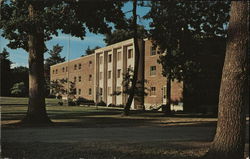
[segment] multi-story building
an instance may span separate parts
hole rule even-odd
[[[75,98],[81,97],[98,102],[102,101],[107,105],[125,105],[128,97],[128,95],[124,93],[123,76],[128,73],[128,68],[133,69],[135,62],[139,62],[138,81],[141,81],[141,85],[145,90],[147,95],[136,95],[133,101],[132,108],[135,109],[141,109],[144,105],[146,109],[155,108],[166,103],[166,78],[162,76],[162,66],[157,62],[159,55],[153,46],[151,41],[147,39],[142,40],[138,40],[139,45],[140,57],[138,61],[135,61],[134,43],[133,39],[130,39],[95,50],[94,54],[86,56],[73,60],[51,66],[51,81],[61,79],[67,79],[74,82],[76,91]],[[175,81],[172,82],[171,99],[181,106],[182,100],[183,84]],[[122,92],[119,94],[114,95],[114,92]],[[67,93],[62,96],[66,97]]]

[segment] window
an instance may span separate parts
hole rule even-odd
[[[118,69],[117,72],[117,78],[120,78],[121,74],[121,69]]]
[[[155,96],[156,94],[156,87],[151,87],[150,92],[150,96]]]
[[[108,56],[108,61],[109,63],[112,62],[112,55],[110,53]]]
[[[78,77],[74,77],[74,82],[76,82],[77,78]]]
[[[156,48],[152,46],[150,49],[150,56],[156,55]]]
[[[128,51],[128,58],[132,58],[133,56],[133,51],[134,50],[130,49]]]
[[[68,71],[68,67],[66,67],[66,73]]]
[[[111,79],[111,71],[108,71],[108,79]]]
[[[89,89],[89,95],[93,94],[92,93],[92,89],[90,87]]]
[[[81,89],[78,89],[78,93],[80,96],[81,92]]]
[[[108,95],[111,95],[111,87],[108,87]]]
[[[153,76],[151,75],[156,75],[156,66],[151,66],[150,69],[150,75]]]
[[[103,60],[103,56],[100,56],[99,60],[99,64],[102,64]]]
[[[117,55],[117,61],[120,61],[121,59],[121,52],[118,52]]]
[[[78,65],[78,69],[81,69],[81,66],[83,65],[79,64]]]
[[[75,71],[77,69],[77,65],[75,63],[74,68]]]
[[[89,61],[89,67],[93,66],[92,65],[92,61]]]
[[[56,73],[57,75],[58,71],[56,68]]]
[[[92,79],[92,75],[89,75],[89,81],[93,80]]]
[[[103,91],[102,87],[101,89],[100,87],[100,95],[104,94],[102,93]]]
[[[63,66],[62,71],[63,72],[65,72],[65,68]]]
[[[81,82],[81,76],[79,76],[78,79],[79,82]]]
[[[102,72],[100,72],[99,75],[99,79],[102,80]]]
[[[55,72],[55,70],[53,70],[53,75]]]

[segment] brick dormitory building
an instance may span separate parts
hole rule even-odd
[[[146,94],[139,97],[135,97],[132,104],[132,109],[141,109],[143,106],[147,109],[156,108],[166,103],[166,78],[162,74],[162,66],[158,62],[159,55],[150,40],[146,39],[138,41],[141,55],[139,60],[135,61],[133,39],[129,39],[124,41],[101,48],[95,50],[93,54],[84,56],[70,61],[61,63],[51,66],[50,71],[51,76],[51,81],[66,79],[66,81],[71,81],[75,83],[75,98],[81,97],[88,100],[92,100],[97,103],[102,101],[107,105],[125,105],[128,95],[122,92],[125,89],[122,84],[123,80],[123,76],[127,73],[128,68],[133,68],[135,62],[139,62],[138,80],[143,81]],[[189,111],[201,111],[205,107],[208,111],[212,111],[217,106],[218,102],[217,96],[218,96],[221,73],[224,56],[224,52],[216,51],[220,53],[206,53],[205,56],[203,52],[197,58],[205,63],[204,68],[205,71],[198,76],[192,81],[195,91],[191,91],[185,86],[185,82],[171,82],[171,101],[176,101],[172,104],[171,109],[182,110],[184,104],[184,110]],[[67,92],[61,95],[64,99],[67,98]],[[66,90],[68,89],[69,84],[64,84]],[[114,95],[114,92],[120,92],[122,93]],[[208,46],[208,48],[213,47],[217,47],[215,46]]]

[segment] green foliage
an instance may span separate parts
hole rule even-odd
[[[61,32],[66,34],[70,34],[77,37],[84,38],[86,32],[86,28],[88,28],[90,32],[97,33],[105,33],[110,32],[111,26],[107,23],[114,22],[115,27],[120,27],[125,24],[123,19],[124,15],[121,9],[123,2],[115,1],[86,1],[52,0],[36,0],[32,1],[26,0],[14,0],[6,1],[8,0],[3,0],[1,6],[1,13],[0,27],[3,31],[2,36],[9,40],[8,47],[14,49],[18,48],[22,48],[28,52],[28,35],[35,33],[38,30],[43,30],[44,36],[44,41],[50,40],[53,34],[54,35],[58,36],[58,30],[61,30]],[[31,3],[34,6],[37,13],[33,18],[28,18],[28,8]],[[46,51],[46,48],[43,49]]]
[[[11,89],[11,94],[15,96],[25,96],[26,92],[27,92],[27,88],[25,86],[24,82],[19,82],[21,83],[15,83]]]
[[[194,70],[199,66],[192,60],[198,50],[195,46],[199,39],[206,37],[226,36],[226,27],[228,23],[229,15],[229,2],[211,2],[177,1],[172,0],[168,1],[155,1],[151,2],[151,9],[149,13],[144,18],[152,18],[152,22],[150,25],[153,29],[150,30],[150,36],[153,40],[154,44],[160,47],[161,52],[165,52],[166,55],[162,54],[159,61],[163,66],[163,75],[169,78],[182,80],[196,72],[198,72],[201,70]]]
[[[67,82],[63,79],[59,80],[51,81],[49,87],[51,91],[51,95],[55,95],[53,96],[59,97],[63,95],[65,92],[66,94],[66,90],[64,88],[64,83]]]
[[[86,54],[82,55],[82,57],[86,55],[90,55],[94,53],[95,50],[100,48],[102,47],[97,46],[92,49],[90,49],[89,45],[88,47],[85,51],[85,53]]]
[[[65,57],[61,57],[60,54],[63,49],[63,46],[61,46],[58,44],[56,44],[56,45],[52,47],[54,48],[47,53],[51,56],[45,60],[45,68],[46,66],[48,67],[54,65],[58,63],[64,62],[65,61]]]
[[[134,73],[133,68],[129,67],[127,70],[127,72],[123,74],[123,79],[122,84],[123,90],[119,91],[116,91],[111,94],[117,96],[117,95],[121,95],[121,93],[128,95],[129,95],[134,91],[134,95],[135,94],[139,96],[145,96],[147,95],[146,90],[149,90],[145,87],[143,88],[135,87],[135,88],[133,91],[132,87],[133,75]],[[148,81],[145,80],[143,81],[137,81],[137,84],[142,85]]]
[[[48,53],[51,56],[46,59],[45,60],[44,68],[45,82],[45,93],[47,97],[49,95],[50,87],[49,88],[50,82],[50,66],[60,63],[65,61],[65,57],[61,57],[61,55],[60,54],[63,49],[63,46],[61,46],[58,44],[56,44],[51,51],[50,49]]]
[[[106,33],[105,38],[104,40],[107,45],[109,45],[120,42],[126,40],[133,38],[133,31],[134,30],[126,28],[128,29],[120,29],[114,30],[111,34],[107,34]],[[137,30],[137,35],[139,39],[142,39],[147,37],[147,32],[144,27],[145,26],[138,25]]]
[[[9,59],[9,53],[6,49],[5,47],[2,52],[0,54],[0,79],[1,77],[0,82],[1,80],[0,88],[1,90],[0,95],[3,96],[8,96],[10,93],[11,82],[10,79],[11,74],[11,70],[10,68],[12,63]]]
[[[24,96],[28,96],[29,80],[29,69],[27,67],[21,66],[17,66],[19,67],[15,67],[11,69],[11,77],[10,82],[11,80],[11,85],[15,85],[13,84],[23,82],[26,89],[26,90],[23,95]]]

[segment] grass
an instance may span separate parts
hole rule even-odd
[[[197,159],[205,153],[207,149],[208,144],[200,143],[168,143],[168,144],[160,142],[149,142],[141,144],[139,143],[121,143],[109,142],[101,143],[93,142],[89,143],[84,142],[72,143],[45,143],[37,142],[35,143],[29,143],[24,145],[19,143],[5,143],[2,145],[3,149],[14,149],[15,152],[3,151],[3,156],[7,156],[11,158],[36,158],[47,159],[51,158],[70,159],[77,159],[81,158],[88,159]],[[43,155],[39,154],[43,153]],[[19,148],[22,147],[22,149]]]
[[[28,103],[28,98],[26,97],[0,97],[0,105],[3,105],[1,106],[6,105],[27,105]],[[46,105],[50,106],[51,105],[58,105],[59,100],[58,99],[50,98],[46,98],[45,101],[46,101]]]
[[[56,143],[58,142],[36,142],[28,141],[24,143],[20,141],[11,142],[3,138],[1,145],[2,150],[1,157],[16,158],[35,158],[39,159],[46,158],[68,158],[77,159],[81,158],[88,159],[161,159],[165,158],[170,159],[197,159],[204,155],[208,148],[210,141],[188,141],[168,142],[158,141],[138,142],[123,140],[123,142],[119,141],[107,141],[104,139],[98,142],[88,141],[66,142]],[[55,129],[61,132],[62,128],[70,132],[72,128],[83,128],[85,132],[85,128],[103,128],[103,127],[111,129],[117,127],[129,128],[132,127],[163,127],[161,128],[170,127],[208,127],[214,129],[216,124],[216,118],[200,116],[201,115],[178,114],[175,116],[169,117],[163,116],[162,112],[156,112],[148,111],[144,112],[135,110],[131,111],[131,115],[127,117],[120,116],[123,110],[119,108],[76,106],[57,106],[57,99],[46,99],[48,115],[55,124],[51,127],[44,127],[44,129]],[[37,129],[35,128],[26,128],[15,124],[25,116],[27,109],[27,98],[1,97],[1,116],[2,136],[7,135],[5,130],[12,132],[19,130],[25,131],[29,129]],[[35,135],[28,131],[26,135]],[[46,136],[42,136],[42,138],[46,138]]]

